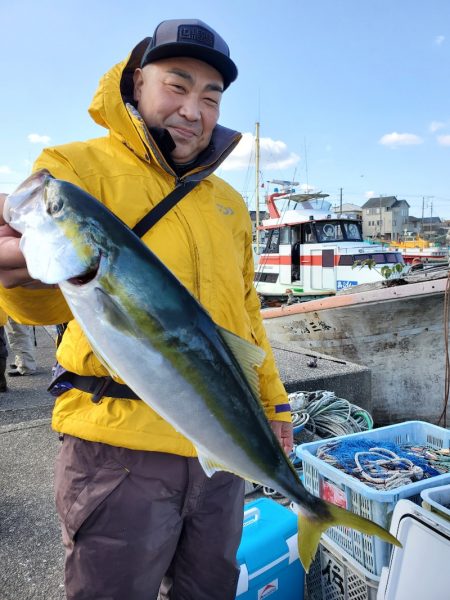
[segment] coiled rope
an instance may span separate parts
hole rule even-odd
[[[294,434],[299,433],[303,430],[319,438],[329,438],[373,429],[373,419],[367,411],[345,399],[337,397],[333,391],[318,390],[313,392],[301,391],[289,394],[289,399],[294,427]]]

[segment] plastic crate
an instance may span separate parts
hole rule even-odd
[[[427,509],[437,513],[445,519],[450,520],[450,484],[449,484],[427,489],[421,492],[422,506]]]
[[[376,600],[380,578],[370,573],[344,552],[331,540],[322,538],[317,554],[306,577],[307,594],[308,600]]]
[[[377,523],[383,527],[389,529],[392,513],[399,499],[406,498],[418,504],[422,501],[420,495],[422,490],[442,484],[450,483],[450,473],[444,474],[386,491],[380,491],[370,487],[353,477],[317,458],[316,453],[318,447],[332,440],[322,440],[298,446],[296,451],[303,464],[305,488],[314,495],[330,501]],[[382,568],[388,564],[391,549],[391,545],[375,536],[369,536],[352,529],[340,526],[328,529],[324,537],[329,538],[372,574],[380,575]],[[450,431],[434,425],[418,421],[411,421],[331,439],[336,440],[346,438],[370,438],[380,442],[427,444],[437,449],[450,448]]]

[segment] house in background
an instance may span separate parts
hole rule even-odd
[[[445,235],[446,229],[440,217],[423,217],[423,230],[422,235],[427,239],[433,238],[433,237]]]
[[[398,200],[396,196],[387,196],[385,197],[375,197],[368,200],[362,207],[362,214],[363,236],[370,239],[383,239],[389,241],[398,241],[404,234],[404,230],[407,229],[407,225],[409,214],[409,203],[405,200]]]
[[[411,238],[416,238],[421,235],[422,229],[422,223],[421,219],[413,216],[409,216],[405,226],[405,230],[404,237]]]
[[[341,205],[343,206],[337,205],[333,206],[333,211],[337,214],[343,214],[347,216],[355,218],[362,221],[362,213],[363,211],[361,207],[357,205],[349,203],[345,203]]]

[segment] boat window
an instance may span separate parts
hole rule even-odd
[[[290,227],[284,227],[280,229],[280,235],[279,244],[289,244],[289,246],[291,242],[291,238],[290,234],[291,230]]]
[[[373,260],[376,264],[397,263],[403,263],[403,259],[401,253],[391,252],[385,253],[373,253],[367,254],[347,255],[341,255],[339,259],[339,266],[352,266],[356,262],[360,263],[367,260]]]
[[[352,222],[343,222],[342,224],[344,227],[346,238],[347,240],[358,241],[362,241],[361,229],[358,223]]]
[[[353,265],[355,261],[355,257],[352,255],[341,255],[339,261],[339,265],[342,266],[351,266]]]
[[[316,243],[316,238],[311,226],[311,224],[307,223],[306,224],[302,226],[302,243]]]
[[[389,253],[386,253],[385,258],[386,256],[386,262],[389,263],[402,263],[401,254],[392,252]]]
[[[343,235],[340,222],[334,222],[316,222],[315,226],[317,237],[320,242],[333,242],[343,240]]]
[[[256,283],[263,282],[272,283],[276,283],[278,279],[279,274],[277,273],[264,273],[257,272],[254,276],[254,282]]]
[[[275,228],[277,229],[272,229],[269,233],[266,246],[264,253],[270,254],[273,253],[279,253],[280,228]]]
[[[334,266],[334,250],[332,249],[330,250],[323,250],[322,253],[322,267],[333,268]]]
[[[397,263],[403,263],[402,257],[400,253],[390,252],[386,253],[380,253],[360,254],[352,256],[353,261],[350,264],[348,256],[341,256],[339,263],[340,265],[344,265],[353,264],[356,262],[360,263],[364,261],[373,260],[376,264]],[[341,262],[343,258],[345,262]]]

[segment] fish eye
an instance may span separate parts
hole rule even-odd
[[[48,214],[53,215],[55,215],[59,213],[62,209],[64,205],[63,199],[61,198],[51,199],[47,204],[47,210]]]

